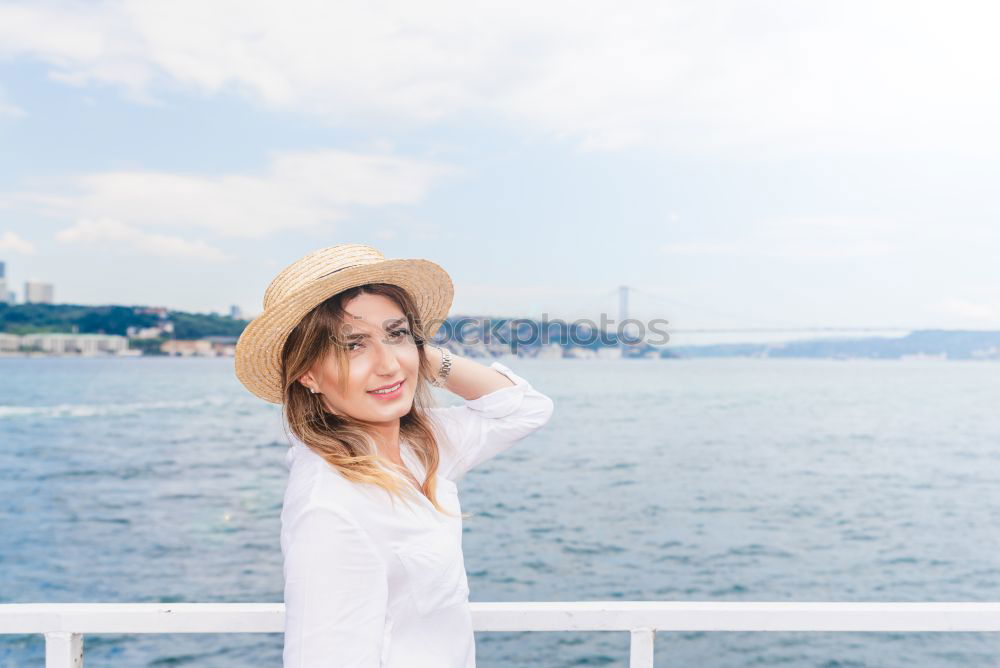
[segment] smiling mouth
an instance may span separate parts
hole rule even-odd
[[[400,390],[402,386],[406,379],[400,381],[394,385],[381,389],[368,391],[368,393],[378,396],[392,395],[396,393]]]

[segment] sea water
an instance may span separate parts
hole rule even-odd
[[[988,362],[752,359],[618,360],[516,360],[504,362],[555,400],[555,413],[547,426],[467,475],[459,484],[465,519],[464,548],[473,601],[1000,601],[1000,364]],[[235,379],[231,359],[145,358],[3,358],[0,368],[0,603],[59,602],[280,602],[282,593],[279,516],[286,473],[279,408],[251,396]],[[1000,664],[1000,636],[988,633],[658,632],[655,666],[990,666]],[[282,634],[86,635],[84,642],[86,666],[281,666]],[[479,668],[627,665],[628,632],[476,632]],[[42,666],[43,636],[0,636],[0,666]],[[458,403],[459,397],[435,390],[442,403]]]

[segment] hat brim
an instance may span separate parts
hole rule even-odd
[[[304,316],[325,300],[347,289],[369,283],[388,283],[404,288],[413,300],[427,337],[432,338],[446,318],[454,297],[454,287],[449,276],[441,266],[427,260],[417,259],[388,259],[373,264],[344,268],[311,283],[275,304],[250,322],[240,336],[235,348],[235,374],[242,384],[253,394],[269,402],[280,404],[285,400],[281,377],[281,354],[287,337]]]

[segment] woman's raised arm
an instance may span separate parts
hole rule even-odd
[[[554,412],[554,403],[551,398],[532,387],[530,383],[499,362],[495,362],[488,368],[470,360],[463,360],[481,368],[484,373],[500,376],[506,385],[457,406],[431,409],[430,414],[440,426],[440,433],[447,441],[454,455],[449,459],[442,457],[441,476],[457,481],[469,470],[499,454],[544,425]],[[453,367],[449,380],[456,373]]]

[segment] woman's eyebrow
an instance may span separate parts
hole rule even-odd
[[[387,322],[384,329],[387,330],[401,323],[406,323],[406,317],[393,319]],[[349,340],[355,340],[369,337],[370,335],[366,333],[356,333],[350,332],[345,336]]]

